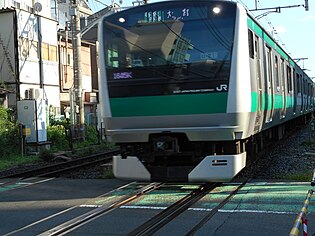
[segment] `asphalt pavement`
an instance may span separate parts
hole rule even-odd
[[[11,235],[36,235],[91,210],[96,207],[98,197],[128,183],[127,182],[114,179],[65,179],[61,178],[51,179],[42,179],[35,178],[23,180],[0,180],[0,235],[11,233]],[[254,180],[248,183],[199,230],[196,235],[280,235],[288,235],[298,214],[303,206],[309,190],[312,189],[310,183],[302,182]],[[182,197],[185,193],[170,189],[163,192],[156,192],[131,203],[86,224],[72,232],[68,235],[125,235],[138,225],[172,204],[174,199]],[[226,183],[204,198],[159,231],[154,235],[185,235],[195,225],[213,208],[237,187],[239,183]],[[312,197],[308,205],[308,211],[307,215],[309,235],[315,233],[315,197]],[[116,198],[113,194],[111,198]]]

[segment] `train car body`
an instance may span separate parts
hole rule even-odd
[[[203,1],[170,1],[150,4],[122,11],[102,19],[99,25],[99,74],[100,122],[105,129],[105,135],[108,140],[121,146],[121,155],[113,157],[113,171],[117,178],[151,181],[187,181],[191,182],[210,181],[226,181],[231,179],[246,165],[249,143],[256,143],[259,135],[270,130],[279,137],[283,134],[286,122],[311,112],[313,108],[313,83],[307,76],[261,26],[249,15],[244,7],[237,3],[229,1]]]

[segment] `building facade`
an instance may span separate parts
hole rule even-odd
[[[1,103],[9,108],[16,109],[17,101],[25,99],[44,99],[46,106],[46,113],[51,106],[56,113],[60,112],[59,85],[58,48],[57,36],[58,22],[50,17],[50,0],[43,0],[39,2],[6,0],[7,1],[0,1],[0,61],[1,65],[0,70],[0,82],[3,93]]]
[[[0,0],[0,104],[12,109],[16,109],[17,101],[27,99],[41,99],[45,100],[47,117],[60,117],[60,115],[65,115],[65,110],[71,106],[71,93],[74,81],[73,76],[73,53],[71,27],[71,15],[73,14],[72,1],[68,0]],[[97,77],[92,81],[93,74],[91,68],[96,66],[95,45],[90,43],[86,43],[82,42],[81,50],[82,58],[82,83],[83,93],[82,95],[85,99],[85,112],[87,121],[90,122],[90,114],[95,113],[96,95],[92,85],[97,81]],[[85,1],[78,1],[78,13],[84,20],[93,13],[88,6]],[[85,20],[82,21],[82,27],[86,24]],[[95,53],[91,57],[91,52]]]

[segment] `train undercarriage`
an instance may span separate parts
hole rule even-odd
[[[124,179],[136,179],[146,181],[191,182],[213,181],[217,182],[230,180],[242,170],[246,166],[251,164],[257,158],[257,154],[261,153],[270,144],[283,138],[287,132],[297,127],[297,124],[308,122],[304,117],[303,120],[297,119],[288,122],[271,128],[250,137],[246,139],[231,141],[209,142],[211,141],[197,142],[190,142],[184,133],[175,133],[171,132],[151,134],[148,143],[124,143],[120,144],[121,150],[121,155],[114,157],[114,175],[119,178]]]
[[[246,165],[245,140],[222,142],[190,142],[184,133],[171,133],[150,134],[150,141],[146,143],[121,144],[121,155],[114,157],[114,166],[120,166],[119,169],[114,170],[114,174],[120,178],[130,178],[130,174],[135,178],[151,181],[177,181],[192,182],[207,181],[211,180],[216,181],[225,181],[231,178]],[[132,173],[125,171],[132,165]]]

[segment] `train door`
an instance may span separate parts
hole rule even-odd
[[[307,80],[304,75],[304,111],[307,111],[308,107],[308,98],[307,91],[308,87]]]
[[[280,71],[281,69],[281,98],[282,102],[281,106],[280,117],[281,119],[285,118],[286,114],[286,80],[285,65],[284,60],[285,59],[281,58]]]
[[[298,112],[301,113],[303,108],[302,105],[303,107],[302,102],[302,87],[301,89],[302,83],[302,74],[301,76],[298,72],[296,76],[297,76],[297,107],[299,107],[299,108]]]
[[[304,87],[304,81],[303,74],[300,74],[300,92],[301,106],[300,113],[303,113],[304,109],[304,90],[303,85]]]
[[[306,102],[306,84],[305,86],[306,82],[305,75],[303,72],[302,83],[303,83],[302,86],[302,102],[303,112],[307,111],[306,110],[306,104],[305,106]]]
[[[297,111],[297,98],[298,94],[297,87],[297,74],[295,69],[293,69],[293,98],[294,96],[293,103],[293,114],[295,115]]]
[[[276,54],[274,57],[274,72],[275,88],[275,93],[277,94],[277,98],[275,102],[277,104],[275,105],[278,109],[279,107],[279,98],[281,94],[281,86],[280,73],[280,69],[279,58]]]
[[[272,62],[272,51],[270,47],[266,45],[265,50],[266,48],[266,72],[267,84],[266,93],[267,107],[266,118],[266,122],[271,122],[273,117],[274,109],[274,87],[273,83]]]
[[[307,85],[308,83],[308,94],[307,92],[308,100],[308,104],[307,109],[310,110],[311,98],[310,94],[311,96],[311,85],[308,81]]]
[[[257,115],[256,119],[255,128],[259,129],[263,119],[263,114],[262,112],[263,108],[262,106],[263,102],[263,98],[262,79],[261,60],[260,43],[259,38],[256,34],[255,36],[255,40],[254,47],[255,52],[254,55],[256,71],[257,87],[257,98],[258,102],[257,106]]]
[[[288,106],[291,110],[293,107],[293,97],[292,86],[293,88],[292,83],[292,70],[290,66],[291,65],[287,65],[286,69],[287,77],[287,108]]]

